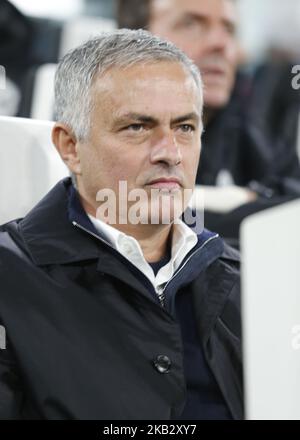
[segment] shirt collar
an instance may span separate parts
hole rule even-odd
[[[159,270],[156,277],[151,267],[146,261],[139,243],[135,238],[124,233],[96,218],[90,215],[88,215],[90,220],[97,232],[121,254],[126,258],[147,276],[147,278],[151,281],[155,288],[164,284],[172,277],[174,273],[186,256],[197,243],[198,241],[197,235],[181,220],[173,224],[173,233],[171,251],[171,258],[169,262]]]

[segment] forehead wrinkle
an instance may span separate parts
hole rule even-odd
[[[137,75],[129,78],[129,82],[133,82],[131,86],[125,81],[122,81],[122,77],[118,76],[117,77],[105,75],[97,78],[93,85],[92,95],[94,104],[94,108],[103,109],[102,115],[105,120],[105,114],[110,113],[114,119],[118,119],[129,113],[139,115],[143,115],[157,120],[157,114],[147,114],[143,101],[143,96],[141,96],[141,102],[139,102],[139,94],[147,93],[152,95],[154,100],[155,95],[161,96],[162,91],[164,84],[173,84],[178,87],[178,79],[171,76],[162,75],[158,74],[151,78],[151,82],[149,85],[149,77],[142,78]],[[182,103],[190,102],[188,96],[191,92],[202,107],[202,95],[196,84],[194,79],[190,73],[183,67],[183,75],[180,82],[181,86],[178,92],[181,96]],[[105,109],[107,106],[111,106],[111,111],[106,113]],[[192,106],[199,108],[195,101]],[[186,109],[185,113],[191,113],[191,110]],[[150,107],[151,112],[156,110]],[[174,94],[177,94],[177,90],[175,90]],[[157,82],[157,88],[155,85]]]
[[[179,78],[175,76],[178,66],[183,73],[182,78],[182,85],[190,87],[189,82],[195,83],[195,80],[192,74],[186,66],[180,62],[164,60],[153,61],[144,63],[140,63],[131,66],[126,69],[116,68],[112,68],[102,75],[96,77],[93,82],[93,88],[99,90],[99,92],[109,92],[109,89],[115,87],[117,85],[127,90],[125,78],[128,81],[134,81],[136,84],[136,91],[140,88],[144,90],[143,84],[149,81],[148,72],[149,72],[148,67],[156,67],[160,65],[162,66],[162,70],[153,75],[152,82],[169,83],[177,83]],[[169,67],[173,65],[174,67],[174,75],[170,74],[169,70],[166,75],[164,68],[165,66]],[[135,73],[138,69],[139,74]]]

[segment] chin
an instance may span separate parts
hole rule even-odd
[[[184,208],[181,202],[172,200],[168,201],[165,197],[158,206],[156,203],[148,209],[150,214],[149,219],[151,224],[158,224],[163,225],[172,224],[176,219],[181,217],[182,213],[184,212]]]

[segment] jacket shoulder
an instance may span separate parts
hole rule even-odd
[[[220,257],[220,260],[234,268],[239,271],[240,267],[241,258],[240,253],[238,250],[232,247],[224,242],[224,248],[222,253]]]
[[[18,224],[21,219],[17,219],[7,223],[0,226],[0,254],[2,259],[6,255],[13,255],[18,257],[25,261],[29,261],[29,257],[24,243],[18,230]]]

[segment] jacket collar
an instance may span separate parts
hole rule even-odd
[[[99,239],[99,235],[83,208],[77,193],[73,186],[70,178],[66,178],[58,183],[39,203],[25,218],[20,221],[18,227],[30,255],[36,265],[65,264],[93,259],[99,259],[103,253],[105,246]],[[198,237],[198,242],[196,249],[201,247],[217,235],[205,230]],[[222,241],[217,237],[218,246],[215,249],[214,255],[209,255],[210,262],[220,256],[222,252]],[[74,226],[74,224],[80,225],[80,228]]]
[[[33,210],[29,212],[25,218],[19,222],[19,229],[29,253],[36,265],[61,264],[65,264],[85,260],[94,259],[99,257],[99,245],[93,237],[74,227],[70,219],[70,215],[81,222],[93,232],[93,226],[84,211],[73,187],[70,178],[66,178],[58,183],[38,204]]]

